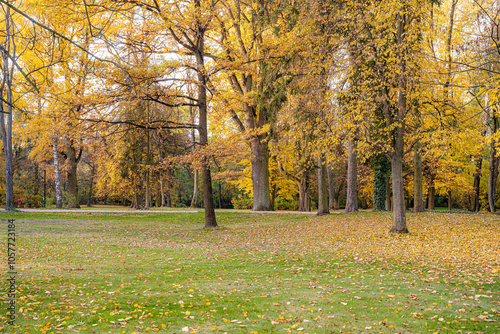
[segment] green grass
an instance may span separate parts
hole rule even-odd
[[[124,213],[38,214],[19,213],[0,213],[0,219],[15,218],[17,225],[18,305],[16,327],[3,327],[2,332],[32,333],[45,332],[121,333],[161,331],[167,333],[288,333],[353,333],[500,332],[498,262],[499,220],[494,216],[427,213],[409,216],[410,236],[389,236],[390,214],[363,212],[351,215],[333,215],[322,217],[291,214],[218,213],[220,229],[203,230],[203,213],[128,215]],[[470,255],[460,247],[477,247]],[[6,249],[6,230],[1,245]],[[6,311],[1,313],[1,323],[5,322]],[[436,237],[436,231],[447,231]]]

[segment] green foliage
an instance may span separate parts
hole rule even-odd
[[[372,159],[372,161],[374,172],[373,195],[373,207],[374,211],[386,211],[387,185],[387,179],[390,174],[391,170],[390,162],[384,155],[380,155]]]
[[[251,210],[253,206],[253,199],[251,198],[239,198],[237,199],[233,199],[232,202],[235,209],[249,209]]]
[[[299,200],[289,200],[282,198],[277,198],[275,201],[275,210],[292,211],[297,211],[299,206],[298,201]]]
[[[16,208],[38,208],[42,206],[43,196],[37,195],[33,195],[29,193],[23,189],[18,187],[14,187],[14,204]],[[3,205],[5,201],[5,196],[2,196]]]

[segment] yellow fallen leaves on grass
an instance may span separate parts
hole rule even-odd
[[[329,253],[337,257],[349,256],[360,262],[396,260],[422,266],[435,266],[429,270],[438,270],[440,266],[457,267],[466,270],[474,268],[474,275],[496,275],[500,269],[500,217],[486,214],[423,213],[407,215],[407,222],[410,233],[405,235],[395,235],[389,233],[392,221],[391,213],[370,213],[366,212],[352,215],[335,214],[295,221],[288,221],[284,215],[274,224],[259,224],[259,222],[240,224],[236,223],[225,231],[219,237],[224,238],[226,247],[255,247],[262,244],[266,248],[282,249],[290,252],[290,261],[301,253],[307,254],[318,252]]]

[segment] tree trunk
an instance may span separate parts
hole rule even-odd
[[[192,208],[196,208],[197,206],[198,192],[198,174],[199,174],[197,169],[194,169],[193,193],[191,202],[190,207]],[[193,153],[196,149],[196,136],[194,127],[191,131],[191,137],[193,148]],[[190,105],[189,110],[191,122],[191,123],[195,124],[195,119],[193,111],[193,109]]]
[[[424,212],[423,192],[422,169],[421,148],[421,144],[419,140],[416,144],[416,148],[414,154],[414,212]]]
[[[133,209],[137,209],[138,207],[138,193],[136,188],[134,194],[131,205],[132,210]]]
[[[145,195],[145,201],[144,210],[149,210],[150,206],[150,200],[151,202],[150,195],[150,180],[149,165],[148,167],[147,165],[148,169],[146,172],[146,177],[145,175],[146,180]]]
[[[13,100],[12,87],[14,71],[14,63],[9,60],[9,54],[12,46],[15,54],[14,40],[11,22],[10,7],[6,7],[4,14],[5,29],[2,35],[6,35],[2,47],[6,50],[1,52],[3,65],[2,72],[2,84],[0,88],[0,96],[2,99],[0,102],[0,129],[2,137],[3,148],[5,160],[5,180],[6,200],[5,209],[8,211],[14,210],[13,174],[13,151],[12,140]],[[17,57],[14,53],[13,58]],[[9,61],[11,64],[9,67]]]
[[[406,224],[406,217],[404,191],[403,166],[403,152],[402,133],[397,136],[402,140],[397,145],[391,159],[393,199],[393,225],[390,232],[399,234],[404,233],[409,233]],[[405,132],[400,126],[397,130],[399,132]]]
[[[329,209],[334,210],[335,210],[335,190],[333,177],[333,173],[331,168],[329,167],[327,168],[328,180],[328,185]]]
[[[269,173],[269,152],[267,143],[261,143],[258,137],[256,137],[251,140],[251,158],[252,170],[253,196],[253,211],[272,211],[270,194]]]
[[[346,213],[354,212],[358,211],[357,194],[357,155],[356,142],[352,139],[348,144],[348,164],[347,187],[347,193],[346,206],[343,212]]]
[[[194,179],[193,194],[190,207],[192,208],[196,208],[197,207],[198,189],[198,171],[196,168],[194,171]]]
[[[87,207],[91,207],[92,203],[91,204],[92,199],[92,195],[93,181],[95,169],[95,164],[92,164],[92,168],[91,173],[90,183],[87,202]]]
[[[482,156],[478,156],[477,158],[476,165],[476,171],[474,175],[474,186],[473,184],[474,193],[472,211],[475,212],[479,212],[480,210],[480,204],[479,200],[480,194],[480,182],[482,174]]]
[[[340,192],[336,192],[334,199],[334,210],[339,210],[340,208]]]
[[[201,26],[201,22],[197,24],[197,35],[198,40],[196,53],[196,57],[198,68],[197,75],[198,95],[197,99],[199,111],[199,124],[198,129],[200,145],[204,148],[208,143],[207,106],[206,86],[207,82],[206,74],[204,71],[204,30]],[[202,175],[205,215],[205,228],[212,228],[217,227],[217,223],[214,208],[212,185],[209,157],[203,157],[202,166]],[[196,7],[200,7],[198,1]]]
[[[171,208],[172,207],[171,200],[171,193],[169,189],[167,189],[166,196],[166,204],[167,208]]]
[[[160,174],[160,185],[161,201],[161,207],[164,207],[165,205],[165,195],[164,186],[163,177],[161,173]]]
[[[58,155],[59,157],[58,148],[58,141],[56,137],[54,140],[53,138],[53,151],[54,171],[55,181],[56,203],[56,208],[62,208],[62,196],[60,179],[59,164],[59,160]]]
[[[392,124],[396,126],[393,132],[393,150],[391,158],[392,179],[393,203],[393,226],[389,232],[399,234],[408,232],[406,221],[403,168],[404,144],[405,121],[407,110],[407,97],[406,99],[407,90],[406,63],[404,54],[399,54],[399,64],[400,72],[398,80],[398,106],[396,118]],[[398,23],[397,34],[398,44],[402,46],[406,35],[407,14],[403,14],[400,18]]]
[[[498,155],[496,145],[497,141],[492,139],[490,145],[490,165],[488,181],[488,196],[489,208],[490,212],[496,212],[495,201],[496,203],[496,185],[498,180],[499,170],[499,166],[500,158]],[[491,118],[492,124],[492,133],[495,135],[499,127],[497,118],[494,114]],[[491,112],[494,113],[494,111]]]
[[[298,211],[303,212],[309,211],[308,210],[308,195],[307,193],[308,189],[308,185],[307,174],[308,173],[304,172],[301,175],[301,177],[299,185],[299,206]]]
[[[318,210],[317,215],[320,216],[324,215],[329,214],[328,190],[327,185],[327,175],[326,164],[324,163],[324,159],[320,156],[318,159]]]
[[[81,150],[78,157],[76,155],[76,149],[72,139],[68,139],[66,144],[68,167],[67,175],[68,189],[68,203],[67,208],[80,208],[78,201],[78,196],[77,173],[77,166],[82,153]]]

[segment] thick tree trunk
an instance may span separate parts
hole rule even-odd
[[[482,174],[482,156],[478,156],[477,158],[476,165],[476,171],[474,175],[474,182],[473,186],[474,192],[473,202],[472,209],[473,212],[479,212],[480,210],[480,204],[479,200],[480,194],[480,182]]]
[[[335,208],[335,191],[333,175],[332,169],[329,167],[327,168],[328,180],[328,185],[329,209],[334,210]]]
[[[433,174],[431,174],[429,179],[428,196],[428,209],[430,210],[434,210],[435,208],[435,175]]]
[[[389,232],[399,234],[408,232],[406,221],[405,199],[403,169],[404,143],[405,125],[405,121],[407,110],[407,99],[406,97],[407,91],[406,62],[404,54],[399,54],[399,63],[400,73],[398,81],[398,107],[396,117],[392,124],[396,126],[393,132],[393,150],[391,158],[393,205],[393,226]],[[398,45],[404,45],[404,40],[406,36],[407,14],[403,14],[399,19],[397,33]]]
[[[354,212],[358,211],[357,192],[357,155],[356,142],[352,139],[348,144],[348,163],[347,186],[347,193],[346,206],[343,212],[346,213]]]
[[[67,208],[80,208],[78,201],[78,196],[77,173],[77,166],[82,153],[80,150],[79,157],[76,156],[76,149],[74,145],[73,140],[68,139],[66,145],[67,156],[68,166],[67,176],[68,188],[68,203]]]
[[[421,154],[421,144],[419,140],[416,144],[414,155],[414,212],[424,212],[423,191],[422,163]]]
[[[251,140],[251,158],[252,172],[253,194],[253,211],[270,211],[272,210],[270,194],[269,173],[269,152],[267,143],[261,143],[258,137],[256,137]]]
[[[321,156],[318,159],[318,210],[317,215],[319,216],[329,214],[328,196],[327,179],[327,174],[326,165]]]
[[[405,200],[404,195],[403,163],[403,152],[402,133],[398,136],[402,140],[397,144],[391,159],[393,199],[393,225],[390,232],[399,234],[404,233],[408,233],[406,222]],[[397,131],[403,132],[403,129],[399,128]]]
[[[56,208],[62,208],[62,196],[60,179],[59,164],[58,142],[57,138],[56,138],[54,139],[53,140],[53,151],[54,171],[55,181],[56,203]]]
[[[298,211],[303,212],[309,211],[308,210],[308,193],[307,195],[308,189],[308,184],[307,173],[305,172],[301,174],[301,177],[299,185],[299,206]]]

